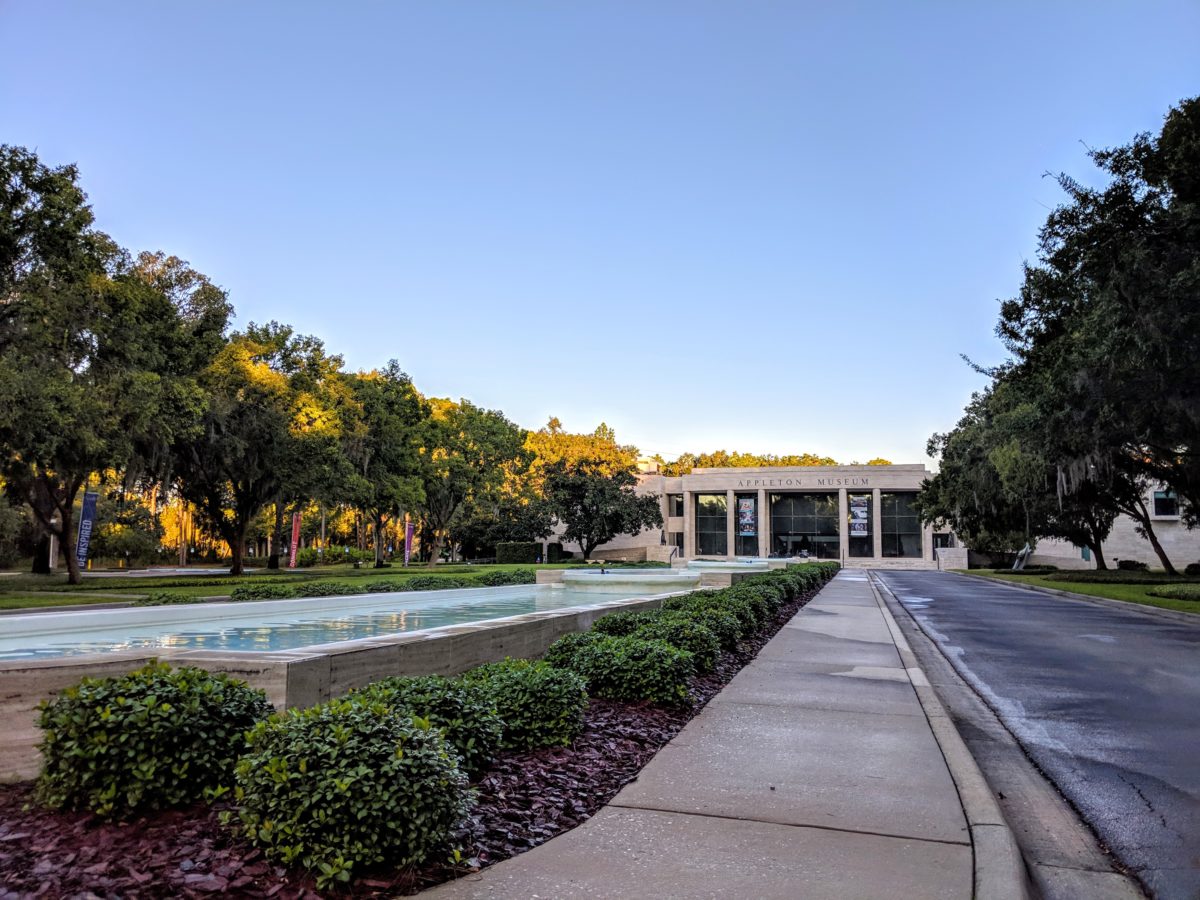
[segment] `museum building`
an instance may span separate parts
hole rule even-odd
[[[953,547],[953,536],[922,525],[914,503],[923,480],[932,474],[922,465],[741,468],[695,468],[687,475],[673,477],[660,474],[651,467],[641,475],[638,492],[661,496],[664,528],[621,537],[601,549],[600,558],[683,560],[699,558],[728,559],[736,557],[804,557],[836,560],[848,566],[935,568],[935,547]]]

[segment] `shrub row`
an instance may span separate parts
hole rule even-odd
[[[766,625],[783,605],[805,591],[818,587],[837,572],[838,564],[818,563],[773,571],[742,580],[729,588],[715,591],[698,591],[664,600],[660,610],[612,613],[598,620],[589,632],[564,636],[550,647],[544,659],[555,667],[572,671],[585,678],[590,695],[606,699],[670,704],[686,702],[691,675],[711,671],[721,650],[730,650]]]
[[[1180,584],[1178,585],[1157,587],[1146,592],[1151,596],[1168,599],[1200,602],[1200,584]]]
[[[316,707],[273,714],[264,694],[228,677],[198,669],[153,664],[125,676],[86,680],[41,706],[43,767],[36,790],[40,801],[53,808],[88,809],[103,817],[123,817],[138,811],[178,806],[226,793],[233,785],[239,829],[273,859],[311,869],[322,886],[348,879],[353,868],[385,862],[398,867],[414,863],[445,842],[469,806],[468,776],[481,773],[499,749],[526,750],[569,743],[581,730],[588,695],[581,676],[540,662],[510,660],[477,668],[456,679],[434,676],[388,679]]]
[[[385,862],[396,867],[417,862],[446,841],[471,804],[468,776],[482,772],[496,752],[568,744],[581,730],[588,694],[620,700],[674,704],[686,701],[690,676],[711,667],[720,650],[751,634],[790,599],[830,578],[837,566],[804,566],[773,572],[720,591],[703,591],[672,599],[663,611],[606,616],[592,631],[558,640],[543,661],[511,660],[485,665],[452,679],[435,676],[388,679],[313,708],[273,714],[263,694],[222,675],[155,664],[120,678],[88,679],[40,708],[44,767],[37,786],[39,799],[56,808],[89,809],[104,817],[183,804],[235,788],[237,827],[273,859],[311,869],[322,887],[348,879],[356,868]]]
[[[360,583],[345,581],[320,580],[287,584],[250,584],[233,589],[230,599],[236,602],[246,601],[352,595],[372,593],[432,590],[525,584],[532,584],[536,581],[533,569],[520,569],[507,571],[494,570],[468,575],[419,575],[401,578],[364,581]]]

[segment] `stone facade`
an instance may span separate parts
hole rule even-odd
[[[885,498],[914,496],[929,472],[919,465],[732,468],[697,468],[685,476],[669,477],[652,470],[641,474],[638,492],[657,494],[661,497],[664,527],[619,537],[593,552],[596,559],[683,561],[696,558],[734,558],[738,556],[787,556],[805,552],[817,558],[834,559],[849,567],[935,568],[933,528],[917,526],[899,539],[895,530],[897,518],[883,508]],[[697,498],[704,498],[710,509],[724,503],[724,540],[714,540],[706,553],[698,535]],[[821,509],[810,532],[794,530],[779,534],[780,508],[792,501]],[[852,497],[856,499],[860,519],[852,541]],[[739,516],[739,501],[746,501],[745,518]],[[939,537],[944,542],[954,542],[949,534]],[[739,544],[750,552],[738,552]]]
[[[1179,515],[1154,515],[1154,489],[1150,489],[1144,498],[1156,537],[1174,566],[1181,571],[1187,564],[1200,562],[1200,528],[1189,530],[1182,523]],[[1115,522],[1108,540],[1104,542],[1102,547],[1106,562],[1110,568],[1115,568],[1120,560],[1133,560],[1145,563],[1152,568],[1162,568],[1162,564],[1149,541],[1137,532],[1135,521],[1127,516],[1119,516]],[[1035,552],[1030,558],[1030,564],[1054,565],[1062,569],[1091,569],[1096,567],[1096,560],[1081,549],[1061,540],[1043,540],[1038,542]]]

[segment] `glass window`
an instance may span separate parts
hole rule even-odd
[[[848,494],[848,533],[849,557],[869,558],[874,556],[874,543],[872,530],[873,504],[871,494]]]
[[[674,532],[669,535],[669,543],[673,544],[682,553],[684,545],[684,536],[683,532]]]
[[[885,557],[922,558],[922,530],[919,516],[915,506],[916,493],[881,493],[881,523],[882,555]]]
[[[1177,498],[1174,491],[1155,491],[1153,497],[1154,515],[1158,517],[1176,517],[1179,515]]]
[[[735,545],[735,554],[739,556],[759,556],[757,494],[737,494],[736,499]]]
[[[682,494],[668,494],[668,517],[682,517],[684,514],[684,498]]]
[[[695,499],[696,508],[695,512],[696,546],[698,555],[713,555],[724,556],[728,554],[727,533],[727,498],[725,494],[696,494]]]
[[[838,495],[830,493],[812,494],[770,494],[772,553],[778,556],[798,556],[806,554],[817,558],[838,559],[840,555]]]

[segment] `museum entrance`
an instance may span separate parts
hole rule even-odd
[[[837,493],[780,493],[770,495],[771,541],[771,555],[782,557],[807,556],[822,559],[840,559],[839,501]]]

